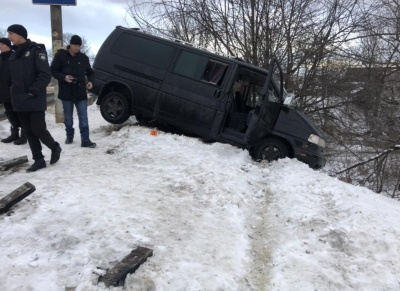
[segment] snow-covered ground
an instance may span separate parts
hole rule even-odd
[[[111,290],[318,290],[400,290],[400,203],[365,189],[344,183],[295,160],[285,159],[270,164],[253,162],[247,152],[229,145],[217,143],[207,144],[195,138],[158,131],[158,136],[150,135],[151,128],[138,126],[133,118],[122,126],[112,125],[103,120],[96,105],[91,105],[89,109],[91,138],[99,146],[94,149],[81,148],[78,135],[72,145],[64,145],[65,135],[63,124],[54,123],[54,115],[47,113],[48,128],[63,149],[60,162],[33,173],[26,173],[26,169],[32,162],[28,145],[20,146],[0,143],[0,161],[27,155],[30,163],[0,173],[0,199],[26,182],[34,184],[37,190],[0,217],[0,290],[14,291],[29,290],[47,291],[68,290],[107,290],[103,283],[97,284],[99,277],[139,246],[150,248],[154,253],[136,272],[128,276],[124,287],[110,287]],[[0,121],[0,138],[9,135],[9,125],[7,121]],[[48,163],[51,152],[45,147],[44,152]]]

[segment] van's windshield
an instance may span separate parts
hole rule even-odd
[[[289,94],[283,86],[282,99],[283,97],[283,104],[290,107],[296,108],[297,106],[294,94],[292,93]],[[274,75],[272,80],[273,82],[275,87],[279,89],[276,90],[280,90],[280,81]]]
[[[282,96],[282,102],[287,98],[288,94],[284,87],[283,88],[282,86],[283,90],[282,94],[279,94],[280,93],[281,85],[281,84],[278,78],[274,75],[273,74],[272,81],[272,82],[277,91],[278,91],[279,96]]]

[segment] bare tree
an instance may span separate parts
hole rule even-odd
[[[400,162],[397,154],[392,151],[400,142],[400,127],[399,123],[400,115],[400,87],[398,83],[400,58],[399,50],[400,40],[399,35],[400,29],[400,12],[398,0],[392,1],[381,0],[374,3],[363,11],[363,20],[356,35],[357,41],[351,46],[342,49],[342,55],[353,62],[352,68],[348,69],[344,79],[348,85],[347,96],[349,103],[341,112],[341,116],[345,116],[344,123],[348,128],[336,126],[337,140],[342,146],[352,150],[352,154],[340,163],[344,170],[338,172],[338,177],[345,180],[350,179],[352,183],[366,186],[377,192],[399,199],[399,174]],[[344,157],[342,152],[339,157]]]
[[[0,28],[0,37],[7,37],[7,33],[6,29]]]
[[[400,116],[398,108],[400,88],[397,84],[399,63],[400,15],[399,0],[358,1],[354,0],[272,0],[268,1],[250,0],[161,0],[147,2],[132,0],[126,11],[143,29],[195,43],[233,56],[237,56],[255,65],[266,68],[272,55],[278,57],[285,71],[285,87],[297,93],[299,107],[320,124],[325,131],[334,149],[330,166],[334,169],[352,168],[337,174],[342,179],[367,186],[378,192],[391,193],[398,187],[399,179],[391,179],[399,167],[396,155],[383,154],[399,141],[398,120]],[[368,163],[362,163],[371,156],[380,156]]]

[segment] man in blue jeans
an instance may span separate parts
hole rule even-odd
[[[64,113],[64,121],[66,132],[66,144],[72,144],[74,136],[73,118],[74,106],[76,107],[79,123],[81,142],[81,147],[93,148],[97,145],[91,141],[89,137],[89,128],[87,110],[87,104],[88,100],[87,93],[87,89],[93,88],[94,72],[90,64],[89,59],[86,54],[80,52],[82,41],[78,35],[73,35],[70,40],[70,45],[59,49],[54,58],[51,65],[51,72],[53,77],[59,81],[59,87],[58,98],[62,101]]]

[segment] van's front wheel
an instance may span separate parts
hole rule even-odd
[[[114,124],[120,124],[126,121],[130,117],[131,113],[130,106],[127,100],[121,93],[117,92],[110,92],[105,96],[101,102],[100,106],[100,110],[103,117],[107,122]]]
[[[289,155],[289,150],[286,144],[282,141],[276,138],[266,138],[258,144],[255,148],[253,152],[253,158],[256,160],[266,160],[270,162],[282,158],[288,157]]]

